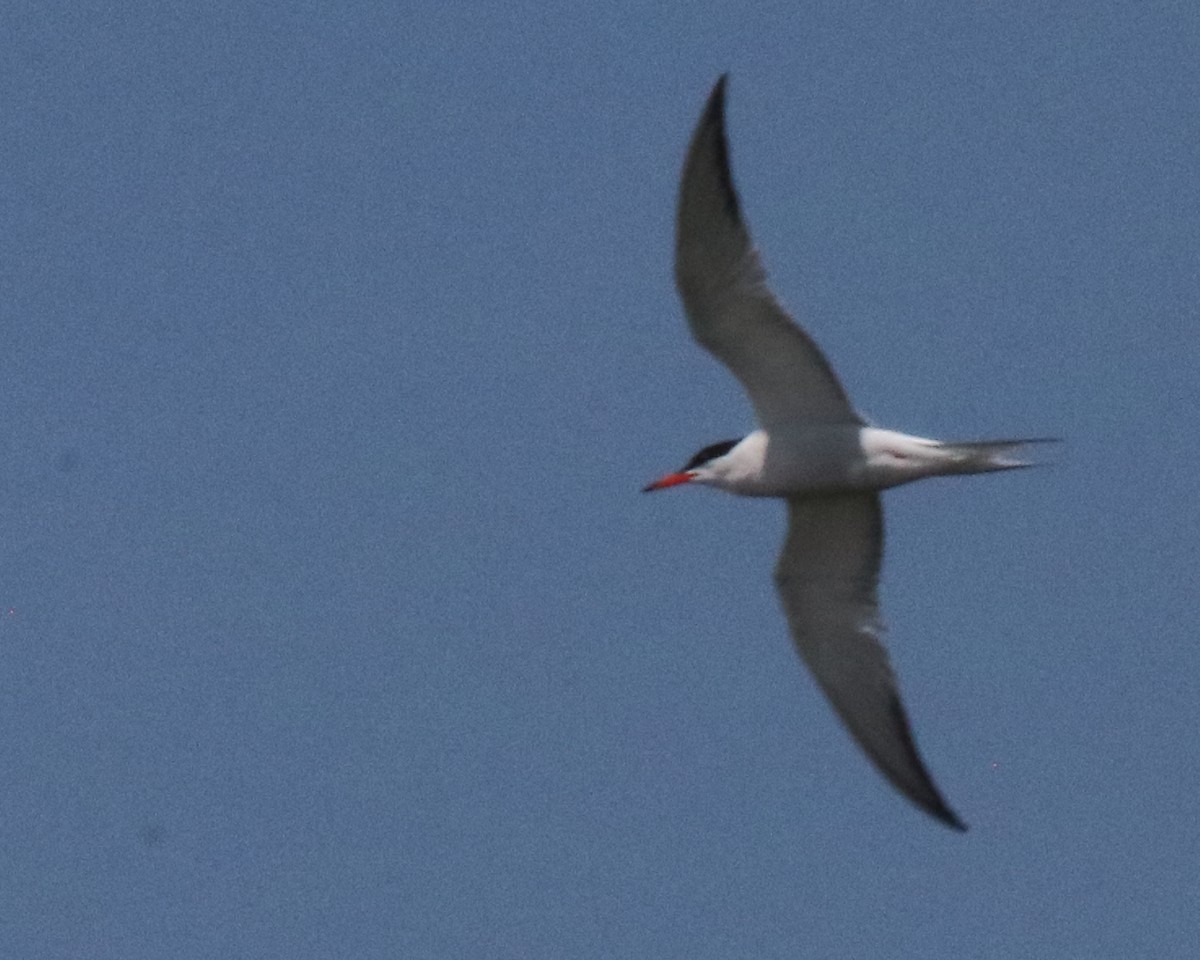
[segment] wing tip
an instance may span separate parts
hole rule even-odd
[[[939,797],[939,802],[937,806],[922,806],[924,810],[948,827],[958,832],[963,833],[967,832],[970,827]]]
[[[907,789],[895,778],[889,777],[907,798],[922,810],[950,828],[960,832],[967,832],[968,826],[950,807],[941,795],[917,749],[906,712],[898,696],[893,696],[891,704],[893,719],[903,739],[912,769],[919,777],[919,790]]]
[[[713,87],[712,97],[720,100],[723,107],[724,94],[730,77],[729,71],[724,71],[719,76]]]
[[[725,116],[726,91],[730,74],[726,72],[720,75],[714,85],[708,99],[695,135],[695,143],[707,134],[712,133],[715,164],[727,213],[734,219],[740,220],[740,202],[733,181]]]

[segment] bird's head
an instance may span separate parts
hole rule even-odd
[[[680,471],[667,474],[643,488],[643,492],[650,492],[688,483],[718,484],[725,474],[721,469],[721,461],[741,440],[727,440],[707,446],[695,454]]]

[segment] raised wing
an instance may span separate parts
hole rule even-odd
[[[677,215],[676,254],[676,280],[694,338],[728,367],[746,389],[762,427],[803,423],[862,423],[826,358],[810,337],[795,324],[769,290],[764,269],[742,217],[730,169],[724,118],[724,94],[727,77],[719,78],[693,136],[683,170]]]
[[[916,805],[953,828],[965,831],[965,825],[942,799],[917,750],[889,661],[879,636],[883,628],[878,614],[877,587],[883,548],[883,520],[879,495],[873,492],[789,499],[789,529],[776,571],[776,581],[793,639],[813,676],[857,742],[884,776]]]

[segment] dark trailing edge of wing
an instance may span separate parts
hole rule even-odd
[[[917,749],[906,712],[898,697],[894,697],[891,702],[890,709],[898,728],[901,732],[913,768],[921,772],[927,797],[922,799],[912,798],[926,811],[953,829],[964,832],[968,827],[947,804],[941,796],[929,775]]]
[[[683,468],[681,472],[687,472],[709,461],[726,454],[739,443],[741,439],[735,439],[715,443],[704,448],[694,455]]]

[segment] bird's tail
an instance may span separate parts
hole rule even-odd
[[[946,454],[954,466],[952,473],[980,473],[1025,468],[1036,465],[1036,461],[1029,460],[1018,455],[1022,448],[1033,445],[1059,442],[1058,438],[1028,438],[1017,439],[965,442],[942,442],[938,444],[939,450]]]

